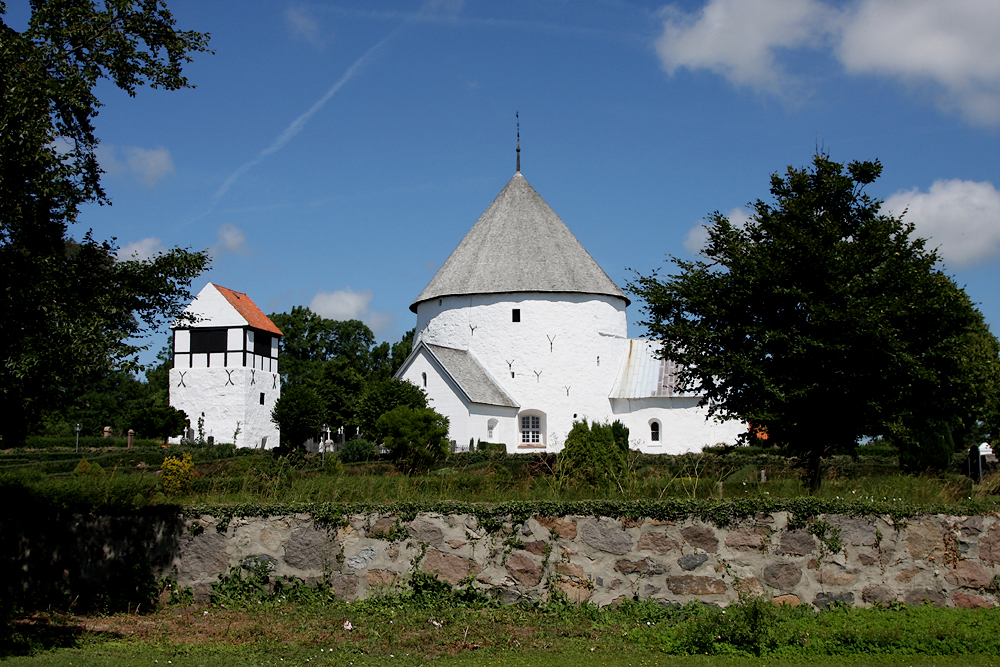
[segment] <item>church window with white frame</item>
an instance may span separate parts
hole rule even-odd
[[[655,419],[650,421],[650,440],[655,443],[659,443],[661,439],[661,425],[660,421]]]
[[[543,429],[542,417],[537,414],[525,414],[520,417],[520,429],[521,435],[520,444],[523,446],[540,445],[544,444],[542,439]]]

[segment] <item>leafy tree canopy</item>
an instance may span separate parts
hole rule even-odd
[[[423,389],[407,381],[394,378],[389,378],[369,385],[358,399],[355,408],[355,423],[360,429],[363,436],[376,442],[381,442],[387,433],[378,423],[380,416],[398,407],[405,406],[415,409],[427,408],[427,399]]]
[[[319,396],[311,387],[302,385],[294,385],[284,388],[272,411],[272,421],[279,426],[281,446],[293,449],[301,447],[306,441],[317,436],[321,431],[325,415]]]
[[[68,233],[83,203],[110,203],[100,184],[101,171],[95,153],[98,143],[93,124],[101,105],[93,90],[105,79],[132,95],[143,85],[171,90],[189,86],[181,71],[191,52],[207,51],[207,34],[175,30],[172,16],[159,0],[93,2],[89,0],[37,0],[28,27],[20,33],[1,21],[7,7],[0,2],[0,280],[5,287],[0,300],[0,350],[4,372],[0,376],[4,444],[19,444],[44,407],[63,401],[73,386],[116,370],[138,370],[136,354],[145,347],[135,341],[175,316],[190,299],[189,284],[208,264],[207,253],[173,249],[147,261],[116,261],[114,241],[95,241],[88,232],[77,242]]]
[[[942,437],[944,430],[972,428],[978,420],[996,424],[999,369],[997,341],[963,290],[938,268],[938,255],[913,235],[913,226],[880,211],[881,202],[863,192],[882,172],[877,162],[853,162],[845,167],[818,153],[809,169],[791,168],[770,180],[774,203],[754,202],[752,218],[742,227],[717,212],[708,218],[708,242],[696,262],[671,258],[679,271],[669,276],[638,276],[628,288],[645,301],[645,327],[663,343],[663,356],[680,363],[679,388],[701,393],[711,415],[723,419],[740,419],[765,428],[771,442],[785,445],[808,459],[812,485],[818,485],[820,456],[837,449],[852,450],[863,437],[885,435],[913,450]]]
[[[301,385],[310,387],[317,394],[322,406],[324,423],[336,428],[353,424],[356,401],[367,386],[389,379],[409,354],[412,346],[413,330],[407,332],[400,341],[392,345],[386,342],[375,345],[375,336],[363,322],[356,320],[339,321],[324,318],[306,307],[296,306],[288,313],[278,313],[270,315],[271,320],[286,334],[280,341],[281,367],[284,386]]]
[[[392,457],[399,465],[408,470],[424,470],[447,457],[449,450],[448,433],[450,420],[430,408],[400,405],[380,416],[377,421],[377,429],[383,433],[385,446],[389,449]]]
[[[130,427],[138,437],[149,438],[161,438],[165,444],[169,437],[182,435],[186,429],[190,427],[190,420],[185,412],[169,406],[151,406],[135,411],[130,420]]]

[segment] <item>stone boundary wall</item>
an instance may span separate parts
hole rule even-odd
[[[626,598],[653,599],[666,604],[699,600],[724,606],[737,600],[741,593],[763,595],[788,604],[808,603],[822,608],[834,601],[864,606],[898,601],[960,607],[992,607],[1000,601],[1000,517],[932,515],[894,522],[888,517],[864,518],[822,514],[806,527],[789,527],[789,514],[778,511],[723,529],[693,519],[673,521],[615,519],[587,516],[533,517],[522,523],[507,522],[501,531],[488,533],[473,516],[422,513],[409,522],[390,515],[354,515],[344,528],[319,527],[308,513],[265,518],[233,518],[222,533],[214,516],[184,519],[172,561],[158,568],[159,577],[173,577],[180,586],[192,588],[198,600],[207,600],[212,584],[233,567],[267,560],[274,576],[299,578],[307,583],[330,582],[339,597],[353,601],[406,586],[414,567],[454,586],[472,586],[507,602],[544,599],[555,589],[574,601],[608,605]]]

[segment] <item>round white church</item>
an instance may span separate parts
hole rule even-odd
[[[649,453],[684,453],[722,442],[733,443],[746,425],[706,420],[707,410],[698,407],[699,396],[675,390],[674,363],[657,358],[658,343],[647,339],[628,339],[626,309],[630,302],[518,170],[410,307],[417,317],[413,352],[395,375],[425,389],[431,406],[450,420],[450,438],[462,449],[471,441],[507,444],[508,452],[559,451],[574,421],[622,422],[630,430],[630,447]]]

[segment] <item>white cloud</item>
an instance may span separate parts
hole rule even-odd
[[[860,0],[849,14],[836,52],[848,72],[881,74],[911,82],[931,82],[937,86],[939,103],[946,108],[957,108],[971,123],[996,124],[1000,119],[1000,2],[988,0]]]
[[[699,12],[689,13],[672,6],[663,11],[664,28],[655,45],[664,69],[672,75],[679,69],[706,69],[723,76],[734,84],[773,94],[785,94],[797,82],[784,72],[780,55],[805,48],[828,48],[849,74],[875,74],[911,84],[929,84],[943,109],[956,109],[970,122],[986,125],[1000,125],[1000,2],[987,0],[858,0],[839,6],[830,0],[708,0]]]
[[[822,36],[822,25],[833,17],[833,12],[817,0],[711,0],[697,13],[687,13],[673,6],[664,10],[664,30],[656,42],[656,50],[666,71],[672,75],[680,68],[709,70],[724,76],[734,84],[748,86],[758,91],[779,93],[792,81],[775,58],[775,50],[817,45]]]
[[[176,171],[169,151],[162,146],[155,149],[145,149],[138,147],[128,147],[124,149],[129,169],[135,174],[147,185],[155,185]]]
[[[370,290],[355,292],[349,286],[344,289],[331,292],[318,292],[311,301],[309,307],[312,311],[326,318],[336,320],[347,320],[356,319],[362,321],[371,328],[376,335],[385,331],[393,325],[393,316],[386,312],[372,310],[370,306],[373,296]]]
[[[915,225],[917,235],[928,239],[930,247],[937,247],[942,258],[951,268],[966,268],[983,262],[1000,254],[1000,194],[992,183],[955,180],[936,180],[927,193],[915,189],[899,192],[886,199],[881,209],[898,216],[906,212],[903,219]]]
[[[421,14],[425,16],[433,16],[451,18],[455,18],[460,14],[464,4],[464,0],[426,0],[423,4],[421,10]]]
[[[100,166],[108,176],[118,176],[127,173],[127,167],[126,163],[118,159],[116,148],[112,145],[103,143],[98,145],[95,152]]]
[[[117,250],[116,257],[120,260],[134,260],[141,261],[150,259],[166,250],[161,243],[160,239],[152,237],[148,237],[138,241],[127,244]]]
[[[128,146],[119,148],[113,145],[107,145],[101,144],[96,151],[99,162],[103,170],[110,176],[118,176],[128,174],[132,176],[148,186],[155,186],[176,171],[169,150],[161,146],[154,149],[147,149],[135,146]]]
[[[683,246],[688,253],[694,255],[698,254],[705,246],[708,240],[708,232],[705,224],[699,224],[690,228],[683,242]],[[735,227],[743,228],[750,219],[751,213],[742,207],[737,207],[724,214]]]
[[[318,22],[309,9],[301,6],[287,8],[285,15],[285,19],[286,25],[294,37],[302,39],[317,47],[323,47],[325,42],[321,35],[320,27]]]
[[[249,250],[244,233],[236,225],[229,223],[225,223],[219,227],[216,244],[213,248],[213,254],[217,255],[225,253],[230,253],[244,256],[249,254]]]

